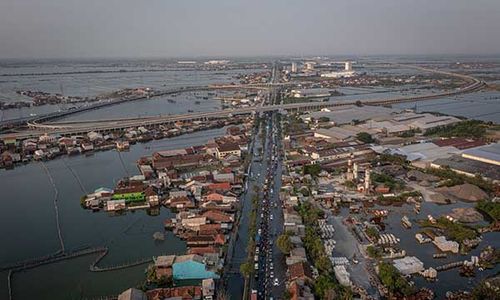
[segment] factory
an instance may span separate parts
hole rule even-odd
[[[347,78],[352,77],[356,75],[355,71],[353,71],[352,66],[352,62],[348,61],[346,63],[345,61],[345,66],[343,71],[340,71],[323,73],[319,76],[326,78]]]

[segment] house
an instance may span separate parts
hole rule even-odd
[[[289,274],[289,280],[302,279],[311,279],[312,277],[312,272],[308,263],[304,262],[299,262],[288,266]]]
[[[196,206],[195,205],[191,199],[187,197],[176,197],[178,198],[169,199],[169,205],[171,208],[184,209],[193,208]]]
[[[225,213],[218,211],[214,210],[210,210],[203,213],[202,216],[213,223],[229,223],[234,221],[233,216],[225,214]]]
[[[213,174],[213,177],[214,181],[219,182],[225,182],[234,183],[235,179],[234,174],[232,173],[216,173],[218,174]]]
[[[205,225],[207,222],[207,218],[205,217],[194,217],[190,218],[183,218],[181,221],[181,225],[186,228],[197,231],[200,230],[200,226]]]
[[[202,300],[202,287],[198,286],[178,286],[180,287],[166,288],[160,288],[146,291],[147,299],[150,300],[163,300],[167,299],[172,300]]]
[[[205,247],[193,247],[188,250],[188,254],[204,255],[207,254],[219,254],[220,251],[219,248],[218,248],[214,246],[207,246]]]
[[[126,205],[125,200],[121,199],[123,200],[110,200],[106,202],[107,208],[106,210],[109,211],[117,211],[122,210],[126,208]]]
[[[230,142],[227,142],[219,144],[218,145],[216,149],[216,157],[219,159],[223,159],[229,156],[232,156],[241,157],[241,150],[239,146],[235,143]]]
[[[138,289],[133,288],[129,288],[118,296],[118,300],[147,300],[146,294],[140,290]]]
[[[202,282],[202,292],[204,299],[212,299],[215,295],[215,283],[213,279],[211,278],[207,279],[204,279]]]
[[[173,276],[174,280],[195,279],[206,279],[210,278],[214,279],[218,279],[219,275],[212,271],[208,271],[202,257],[198,255],[183,255],[181,256],[177,256],[173,265]]]
[[[209,191],[214,192],[220,193],[221,192],[226,192],[230,190],[231,190],[231,184],[228,182],[225,182],[221,183],[214,183],[207,186],[209,187],[207,187]]]

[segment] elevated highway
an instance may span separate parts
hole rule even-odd
[[[345,106],[352,105],[364,105],[381,106],[409,102],[429,100],[439,98],[453,96],[476,91],[482,88],[485,84],[481,81],[471,76],[415,66],[402,65],[405,67],[414,68],[426,72],[431,72],[461,79],[465,83],[463,87],[453,90],[440,93],[405,97],[387,98],[364,100],[356,100],[332,102],[299,103],[285,104],[280,104],[250,107],[246,108],[221,110],[214,112],[202,112],[174,115],[165,115],[136,118],[128,118],[105,120],[96,120],[65,122],[48,122],[40,119],[28,122],[29,130],[8,134],[19,139],[31,137],[36,137],[46,133],[51,134],[69,135],[74,134],[84,134],[91,131],[102,132],[111,132],[139,126],[152,127],[170,124],[180,121],[202,121],[227,118],[238,115],[245,115],[255,113],[273,111],[311,111],[324,108]],[[212,86],[209,88],[242,88],[250,86],[227,85],[229,86]],[[261,89],[274,87],[275,85],[268,84],[266,85],[255,85],[250,87]],[[205,89],[210,87],[206,86]]]

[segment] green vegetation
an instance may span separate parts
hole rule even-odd
[[[462,184],[465,182],[475,185],[487,192],[491,194],[495,188],[494,184],[484,179],[478,173],[478,176],[472,177],[462,174],[457,173],[448,167],[442,168],[427,168],[426,173],[434,175],[442,178],[449,179],[445,184],[447,186],[452,186]]]
[[[475,286],[471,293],[472,295],[472,299],[477,300],[498,300],[500,299],[500,295],[498,292],[498,285],[500,282],[500,280],[498,276],[491,279],[484,280],[480,282],[477,286]]]
[[[480,200],[476,205],[476,209],[487,214],[492,220],[496,221],[500,220],[500,203],[486,200]]]
[[[345,186],[349,189],[356,189],[356,185],[353,181],[349,180],[346,180],[344,183]]]
[[[373,173],[372,172],[371,177],[372,184],[383,184],[388,187],[392,190],[402,190],[405,185],[403,181],[397,180],[393,177],[389,175],[381,173]]]
[[[405,138],[414,137],[417,133],[421,133],[421,130],[418,128],[413,128],[415,129],[411,129],[400,134],[399,133],[399,137]]]
[[[295,134],[303,132],[309,129],[308,125],[304,123],[300,117],[296,114],[292,114],[294,115],[289,115],[284,124],[284,133],[285,135],[289,135],[291,133],[295,133]]]
[[[335,275],[332,273],[328,274],[323,274],[318,277],[314,282],[313,291],[316,296],[320,299],[331,299],[348,300],[353,299],[353,294],[350,289],[340,285],[339,283],[335,281]]]
[[[250,262],[246,262],[240,265],[240,273],[245,277],[250,277],[253,272],[253,266]]]
[[[287,233],[280,235],[277,239],[277,245],[281,252],[287,255],[289,254],[293,247],[293,246],[290,240],[290,234],[288,233]]]
[[[477,120],[466,120],[455,124],[440,126],[433,128],[428,129],[424,134],[426,136],[454,137],[479,138],[484,137],[486,130],[487,126],[484,122]]]
[[[404,296],[408,296],[414,293],[416,291],[399,272],[394,266],[390,264],[382,261],[379,265],[379,273],[378,275],[381,281],[388,289],[392,294],[401,294]]]
[[[431,227],[438,228],[442,230],[444,235],[449,239],[454,240],[460,243],[467,239],[475,239],[478,235],[477,231],[467,226],[460,223],[455,223],[449,220],[444,217],[441,217],[436,220],[437,222],[434,224],[427,220],[422,220],[419,224],[423,227]]]
[[[372,258],[378,259],[382,257],[382,251],[378,247],[371,245],[369,245],[366,249],[368,255]]]
[[[395,164],[403,166],[407,166],[409,164],[405,156],[394,154],[396,155],[390,154],[380,154],[374,162],[376,164],[380,163],[381,164]]]
[[[369,238],[370,237],[373,241],[377,241],[378,240],[380,235],[379,234],[378,230],[374,227],[367,227],[365,231],[365,232]]]
[[[125,200],[126,203],[144,201],[145,199],[144,193],[140,192],[136,192],[134,193],[128,193],[118,194],[120,193],[115,194],[112,196],[112,200]]]
[[[310,175],[314,178],[318,176],[321,171],[321,166],[318,164],[311,164],[309,165],[305,165],[303,168],[303,174],[305,175],[309,174]]]
[[[360,141],[364,143],[373,143],[375,141],[371,135],[369,133],[365,132],[359,132],[356,136],[356,138]]]
[[[410,197],[418,197],[422,196],[420,192],[416,191],[413,191],[409,192],[405,192],[395,196],[385,197],[381,195],[376,199],[381,202],[385,204],[396,203],[400,203],[405,201]]]
[[[86,195],[85,195],[81,197],[80,198],[80,204],[82,208],[86,208],[85,199],[86,201]]]

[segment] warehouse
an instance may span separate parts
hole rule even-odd
[[[500,143],[498,143],[466,150],[462,153],[462,157],[473,160],[482,162],[493,165],[500,166]]]

